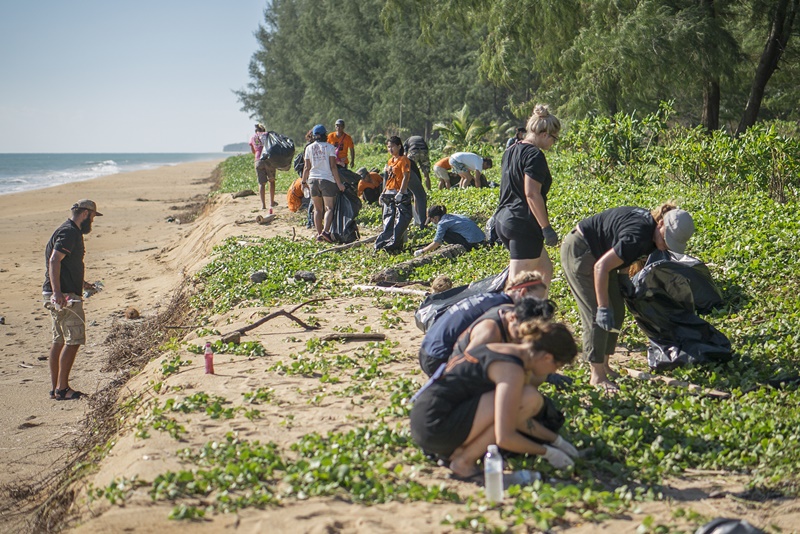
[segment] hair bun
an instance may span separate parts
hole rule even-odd
[[[542,104],[537,104],[534,109],[534,114],[542,118],[548,117],[550,115],[549,110],[547,106]]]

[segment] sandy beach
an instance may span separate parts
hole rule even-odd
[[[195,221],[179,223],[181,216],[206,202],[216,162],[202,162],[120,175],[27,193],[0,196],[0,229],[4,244],[0,262],[5,298],[0,311],[6,322],[0,326],[0,418],[1,485],[41,479],[63,467],[89,407],[88,400],[50,401],[48,363],[36,359],[47,352],[50,341],[49,317],[40,302],[46,240],[67,216],[70,204],[83,197],[95,200],[103,214],[86,240],[87,281],[102,281],[105,289],[87,301],[88,343],[81,349],[72,372],[71,386],[92,395],[115,377],[101,371],[109,349],[104,342],[113,325],[124,322],[123,311],[131,305],[145,318],[157,314],[185,278],[207,263],[211,247],[228,237],[312,236],[285,209],[285,195],[278,195],[277,220],[268,226],[234,223],[253,220],[258,213],[256,196],[234,199],[229,195],[214,196]],[[224,441],[228,431],[245,440],[273,442],[283,451],[311,432],[345,431],[375,419],[377,410],[387,405],[385,391],[367,389],[356,394],[344,394],[351,382],[321,384],[318,378],[280,374],[270,368],[338,324],[369,325],[398,345],[392,351],[400,356],[382,370],[423,383],[415,357],[422,335],[413,325],[413,311],[401,313],[402,323],[392,328],[380,328],[382,312],[369,297],[331,300],[317,306],[313,314],[324,317],[322,330],[309,332],[283,317],[250,332],[243,340],[261,342],[268,352],[264,358],[217,356],[215,375],[204,375],[202,356],[179,350],[180,356],[193,362],[166,378],[156,357],[122,389],[120,399],[138,398],[143,408],[135,417],[142,417],[148,404],[201,392],[227,398],[233,407],[242,405],[243,395],[263,387],[272,389],[270,401],[259,406],[261,418],[212,419],[202,414],[176,414],[187,433],[178,441],[164,432],[152,431],[148,440],[136,436],[134,421],[126,425],[98,466],[73,486],[76,495],[67,529],[79,532],[265,532],[451,532],[457,529],[442,522],[449,514],[461,518],[469,511],[464,504],[396,502],[365,507],[334,496],[302,500],[288,498],[263,510],[252,508],[229,514],[209,514],[200,522],[168,520],[173,505],[167,501],[153,502],[148,493],[149,484],[161,473],[182,468],[178,449],[199,449],[211,441]],[[789,529],[800,522],[800,509],[795,500],[748,503],[709,497],[719,491],[740,491],[744,480],[722,473],[704,473],[668,484],[665,491],[673,500],[643,503],[624,517],[599,524],[576,521],[573,532],[634,532],[647,515],[669,522],[674,502],[690,501],[693,509],[709,518],[724,515],[750,518],[755,524],[773,524]],[[211,328],[224,332],[245,326],[273,309],[240,308],[209,318]],[[122,479],[148,482],[130,492],[123,507],[87,497],[92,488],[102,488]],[[447,469],[430,466],[414,474],[422,484],[440,484],[463,495],[477,492],[478,486],[445,478]],[[0,516],[0,531],[23,531],[25,516]],[[182,341],[197,344],[220,337],[188,328]],[[338,352],[357,357],[360,343],[345,344]],[[310,313],[300,310],[297,315],[306,320]]]

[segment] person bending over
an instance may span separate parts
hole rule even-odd
[[[326,141],[326,131],[324,125],[318,124],[312,130],[315,141],[307,146],[304,153],[305,160],[302,181],[303,185],[307,183],[310,187],[311,197],[314,208],[314,223],[317,233],[317,240],[332,243],[330,232],[333,219],[333,208],[336,195],[345,189],[340,179],[336,163],[335,148]]]
[[[468,478],[480,473],[477,463],[491,444],[511,452],[540,455],[559,470],[573,465],[578,453],[575,447],[534,419],[544,409],[545,401],[538,389],[529,383],[526,376],[543,377],[572,362],[577,353],[577,346],[571,333],[563,323],[528,321],[521,326],[522,344],[493,343],[477,347],[449,360],[444,371],[438,379],[429,383],[418,395],[410,413],[412,438],[424,452],[448,458],[450,468],[456,476]],[[534,438],[547,443],[541,445]]]
[[[425,247],[414,252],[415,257],[438,249],[443,243],[452,244],[459,244],[465,247],[468,251],[481,245],[485,244],[485,235],[475,222],[465,216],[457,214],[448,214],[445,205],[433,205],[428,210],[426,224],[437,224],[437,229],[433,241]]]
[[[458,152],[451,155],[449,159],[449,163],[452,168],[461,178],[460,186],[462,189],[468,187],[472,180],[476,188],[481,188],[481,170],[490,169],[493,165],[491,158],[484,158],[476,154],[468,152]]]
[[[473,322],[489,310],[503,304],[512,304],[527,296],[542,298],[546,295],[547,288],[544,284],[540,273],[534,271],[519,273],[516,277],[508,279],[504,292],[484,293],[468,297],[450,306],[447,310],[430,328],[424,336],[418,355],[421,369],[430,377],[450,356],[457,339]]]
[[[612,393],[619,389],[608,377],[616,375],[609,366],[609,356],[614,352],[625,312],[624,302],[618,277],[625,276],[621,271],[640,258],[657,250],[670,250],[683,254],[695,228],[691,215],[670,203],[665,203],[655,210],[633,207],[612,208],[580,221],[561,245],[562,268],[571,291],[577,301],[583,329],[583,358],[591,364],[590,383]]]

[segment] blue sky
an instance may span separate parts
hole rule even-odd
[[[262,20],[267,0],[137,0],[131,1],[101,0],[10,0],[0,3],[0,153],[19,152],[218,152],[225,144],[246,141],[252,132],[253,121],[242,111],[233,90],[244,88],[249,81],[248,64],[257,46],[254,34]]]

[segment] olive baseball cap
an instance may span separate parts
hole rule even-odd
[[[695,231],[695,226],[691,215],[687,212],[681,209],[673,209],[664,214],[663,218],[665,229],[665,240],[669,250],[684,254],[689,240]]]
[[[85,209],[90,210],[94,212],[96,216],[102,216],[103,214],[97,211],[97,207],[95,202],[91,200],[87,199],[82,199],[77,202],[72,206],[71,210],[80,209]]]

